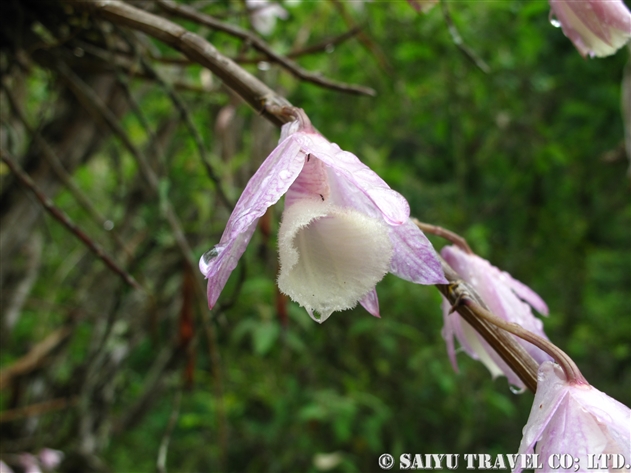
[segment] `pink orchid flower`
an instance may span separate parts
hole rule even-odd
[[[629,408],[588,384],[569,384],[561,367],[553,363],[545,362],[539,368],[537,390],[529,418],[523,430],[523,436],[519,449],[519,454],[532,454],[536,449],[543,469],[535,470],[542,473],[558,472],[560,470],[578,472],[608,471],[612,472],[628,472],[631,459],[631,412]],[[572,461],[569,468],[560,462],[567,462],[568,458]],[[518,467],[513,471],[518,473],[523,469]]]
[[[250,20],[253,27],[258,33],[266,36],[272,33],[276,25],[277,18],[284,20],[288,19],[289,14],[280,4],[266,0],[246,0],[246,6],[249,12]]]
[[[446,246],[441,251],[441,255],[458,274],[467,283],[479,294],[491,312],[508,322],[515,323],[540,336],[546,338],[541,320],[535,317],[531,310],[531,306],[544,315],[548,315],[548,308],[544,301],[532,290],[506,273],[493,266],[487,261],[474,254],[468,254],[455,246]],[[494,378],[505,374],[512,386],[523,388],[524,384],[491,347],[476,331],[455,312],[450,313],[452,306],[443,298],[443,308],[444,324],[442,335],[446,342],[449,355],[454,370],[458,371],[454,338],[456,338],[466,353],[473,358],[481,361],[489,370]],[[519,342],[538,363],[551,360],[550,356],[528,342],[518,339]]]
[[[354,308],[358,302],[372,315],[379,317],[379,306],[375,286],[388,272],[419,285],[447,283],[432,245],[425,236],[409,219],[409,206],[406,200],[389,186],[354,155],[341,149],[317,133],[302,110],[293,109],[298,120],[282,126],[280,142],[250,180],[236,205],[218,245],[202,256],[198,267],[208,280],[208,302],[212,308],[255,231],[258,219],[285,194],[285,207],[279,232],[280,273],[278,279],[279,290],[306,309],[312,318],[321,323],[334,312]]]
[[[64,453],[62,451],[48,448],[44,448],[39,451],[38,455],[39,461],[42,467],[46,470],[53,470],[57,468],[61,463],[64,457]]]
[[[574,44],[582,56],[603,57],[611,55],[627,43],[631,35],[631,13],[622,0],[550,0],[551,12],[558,20],[557,24],[553,19],[553,24],[561,26],[564,33]]]

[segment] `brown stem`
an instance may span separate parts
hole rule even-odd
[[[358,25],[339,35],[319,42],[319,43],[299,49],[293,50],[286,53],[284,57],[292,59],[317,53],[326,52],[329,48],[342,43],[348,39],[353,37],[362,31],[362,27]],[[149,54],[149,59],[160,63],[187,66],[196,64],[184,57],[166,57]],[[238,64],[255,64],[269,59],[269,55],[258,55],[260,56],[247,58],[235,57],[230,58]],[[118,52],[122,55],[127,53]]]
[[[375,91],[371,88],[334,81],[326,78],[318,73],[314,73],[306,70],[301,67],[295,62],[273,51],[266,42],[259,37],[248,31],[233,25],[225,23],[185,5],[180,5],[175,2],[166,0],[157,0],[157,4],[162,8],[170,13],[209,27],[219,31],[222,31],[245,41],[254,48],[267,56],[268,59],[279,64],[299,79],[319,85],[323,87],[344,92],[372,96],[376,95]]]
[[[104,122],[118,138],[136,161],[143,176],[154,193],[161,197],[165,218],[170,226],[176,241],[181,252],[191,267],[197,266],[193,254],[178,217],[169,199],[165,196],[160,196],[160,180],[152,168],[147,158],[133,142],[113,113],[95,92],[63,63],[58,63],[57,69],[61,77],[66,80],[71,90],[89,113],[93,114],[97,122]]]
[[[481,307],[476,307],[475,302],[465,296],[459,301],[466,306],[475,307],[476,315],[504,330],[513,334],[532,344],[548,354],[560,365],[564,372],[568,383],[573,385],[584,384],[588,384],[575,363],[565,352],[551,342],[525,329],[518,324],[506,322],[489,311]]]
[[[77,403],[77,397],[73,397],[71,398],[59,398],[30,405],[5,411],[0,414],[0,424],[34,416],[39,416],[48,412],[52,412],[70,407]]]
[[[515,373],[529,390],[536,393],[537,383],[538,364],[522,346],[508,333],[487,320],[480,315],[480,310],[486,310],[483,300],[475,291],[464,283],[456,272],[443,259],[439,257],[446,278],[450,284],[444,285],[440,284],[435,286],[451,304],[461,317],[467,322],[480,334]],[[461,304],[461,300],[470,300],[469,304]]]
[[[122,268],[96,243],[73,222],[65,213],[55,206],[51,200],[43,193],[10,155],[5,149],[1,150],[2,159],[16,176],[22,185],[29,189],[37,198],[45,209],[57,220],[61,223],[77,237],[98,257],[113,271],[117,274],[128,284],[137,289],[142,289],[139,283],[126,271]]]
[[[92,203],[75,182],[70,174],[66,171],[57,155],[52,148],[40,133],[40,132],[30,125],[24,112],[19,105],[10,88],[5,81],[2,81],[2,88],[15,115],[40,148],[44,158],[58,178],[68,189],[78,202],[88,213],[93,220],[101,227],[105,229],[107,224],[110,222]],[[123,240],[116,230],[110,229],[109,233],[126,254],[128,258],[132,258],[132,254]]]
[[[433,225],[421,222],[417,218],[412,218],[413,223],[415,223],[419,229],[421,229],[423,232],[433,234],[443,238],[451,242],[467,253],[473,255],[474,253],[470,247],[465,239],[457,234],[451,231],[438,226]]]
[[[218,52],[216,48],[203,38],[179,25],[154,14],[150,13],[118,0],[64,0],[71,6],[92,11],[96,15],[114,23],[127,26],[133,29],[140,31],[165,43],[182,53],[192,61],[208,68],[214,73],[247,102],[253,108],[279,127],[289,120],[274,114],[271,110],[271,106],[282,107],[291,105],[285,98],[279,95],[258,79],[243,69],[231,60]]]

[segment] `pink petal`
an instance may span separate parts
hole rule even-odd
[[[441,253],[444,258],[460,276],[466,282],[479,294],[492,313],[509,322],[518,324],[524,328],[546,339],[541,320],[534,316],[529,306],[518,297],[518,295],[536,304],[540,310],[547,309],[544,302],[531,290],[508,274],[499,270],[487,261],[475,255],[468,254],[453,245],[442,248]],[[510,384],[519,387],[523,387],[523,383],[486,341],[478,336],[481,345],[492,360],[503,372],[507,377]],[[533,345],[520,339],[516,339],[539,364],[552,359],[549,355]],[[458,326],[453,324],[453,333],[468,354],[476,359],[463,333],[455,330]]]
[[[456,358],[456,351],[454,341],[455,333],[457,329],[455,324],[459,324],[459,318],[457,313],[450,313],[451,308],[451,304],[443,297],[441,306],[443,314],[444,324],[441,334],[446,343],[448,355],[453,368],[457,374],[459,370]]]
[[[519,454],[531,453],[536,449],[544,461],[542,472],[558,472],[545,462],[552,454],[566,453],[578,460],[580,471],[589,471],[587,457],[590,453],[597,457],[602,453],[621,454],[628,460],[631,456],[631,410],[590,385],[571,385],[567,383],[565,375],[560,367],[550,362],[546,362],[540,367],[536,394],[528,421],[523,430],[524,435],[519,448]],[[513,471],[519,472],[522,468],[517,468]]]
[[[359,160],[356,156],[349,152],[343,151],[336,145],[329,142],[321,136],[311,133],[298,132],[291,136],[299,140],[305,153],[310,153],[321,160],[337,174],[365,194],[381,212],[386,222],[392,225],[400,225],[409,219],[409,206],[405,198],[393,190],[373,171]]]
[[[541,297],[526,285],[515,279],[506,272],[501,273],[506,277],[505,281],[517,296],[526,302],[541,314],[546,316],[550,313],[548,307]]]
[[[358,301],[369,313],[375,317],[380,318],[379,307],[379,303],[377,294],[376,289],[373,289]]]
[[[394,253],[391,263],[391,273],[403,279],[419,284],[431,285],[436,284],[447,284],[441,265],[431,243],[419,228],[412,221],[408,220],[401,225],[390,227],[390,237],[393,245]]]
[[[310,155],[307,155],[304,166],[299,175],[290,187],[285,196],[285,208],[289,207],[298,200],[312,198],[325,200],[329,198],[330,191],[326,167],[322,161]]]
[[[533,403],[532,409],[527,423],[523,430],[523,437],[519,449],[519,453],[533,453],[535,444],[539,440],[544,430],[556,412],[567,393],[565,378],[560,367],[552,362],[545,362],[539,369],[537,389]],[[520,472],[521,468],[514,470]],[[561,376],[557,371],[561,371]]]
[[[230,275],[246,248],[255,230],[258,219],[266,212],[267,208],[277,202],[295,180],[303,168],[305,161],[305,155],[301,151],[299,142],[291,136],[278,145],[278,146],[262,164],[247,184],[228,221],[220,242],[215,248],[213,253],[208,252],[199,260],[200,271],[208,278],[208,298],[210,309],[214,306]]]
[[[628,462],[631,457],[631,411],[628,407],[598,390],[590,386],[590,388],[577,386],[572,388],[571,393],[572,398],[577,402],[581,410],[589,412],[604,429],[613,442],[619,445],[628,447],[629,451],[623,452]]]
[[[631,14],[627,8],[621,0],[582,0],[578,1],[564,0],[550,0],[552,11],[561,24],[564,34],[571,40],[582,55],[598,56],[603,57],[613,54],[626,43],[631,35]]]
[[[463,350],[472,358],[483,362],[494,378],[497,377],[497,367],[506,376],[510,385],[520,389],[525,387],[521,380],[508,366],[504,361],[479,334],[475,333],[476,340],[496,367],[492,367],[487,360],[483,360],[484,353],[478,353],[471,345],[463,329],[463,323],[466,323],[457,312],[449,313],[451,307],[448,301],[443,298],[443,309],[444,325],[441,333],[446,342],[448,354],[453,368],[457,372],[459,372],[457,365],[456,354],[457,352],[454,345],[454,338],[458,340]]]
[[[220,244],[207,252],[201,257],[199,263],[200,271],[204,274],[208,280],[207,291],[208,305],[212,309],[217,301],[231,274],[248,245],[250,240],[256,229],[258,218],[251,223],[250,227],[238,234],[224,246]]]

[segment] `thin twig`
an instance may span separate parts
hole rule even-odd
[[[228,197],[221,184],[221,180],[215,171],[211,163],[201,135],[193,122],[191,115],[188,109],[177,93],[144,58],[140,59],[142,65],[149,77],[154,79],[161,85],[180,114],[191,134],[198,150],[202,162],[210,179],[213,183],[220,199],[228,209],[232,209],[235,205]]]
[[[211,164],[201,135],[194,124],[191,115],[186,106],[174,90],[149,63],[141,54],[136,45],[133,41],[127,38],[127,42],[135,53],[142,68],[149,78],[155,80],[165,91],[180,114],[191,134],[195,142],[202,161],[209,177],[215,186],[218,196],[227,208],[231,209],[235,206],[228,198],[218,177]],[[151,129],[141,110],[139,105],[134,98],[126,80],[118,67],[116,67],[118,79],[125,91],[127,99],[146,131],[154,142],[158,142],[155,138],[155,133]],[[108,48],[113,49],[107,40]],[[104,36],[108,39],[108,34]]]
[[[358,25],[352,28],[346,32],[340,35],[327,40],[322,41],[316,44],[299,49],[293,50],[285,54],[284,57],[292,59],[317,53],[328,52],[336,45],[341,43],[347,39],[355,36],[362,31],[362,27]],[[231,57],[234,61],[240,64],[255,64],[264,61],[268,61],[269,57],[266,55],[260,55],[256,57]],[[173,64],[190,64],[190,61],[182,62],[182,59],[174,58]],[[166,63],[169,63],[168,59],[166,58]]]
[[[38,130],[35,130],[28,122],[24,113],[7,84],[2,80],[2,88],[15,115],[32,137],[41,150],[43,156],[57,177],[68,189],[78,203],[83,207],[94,222],[98,224],[101,228],[105,229],[112,222],[96,208],[75,182],[71,175],[67,172],[55,152]],[[113,228],[107,231],[129,258],[133,257],[126,244],[117,232]]]
[[[285,57],[292,58],[300,57],[302,56],[329,50],[330,48],[342,43],[347,40],[359,34],[363,31],[363,27],[360,25],[356,25],[351,27],[348,31],[339,35],[322,41],[318,43],[298,50],[294,50],[287,53]]]
[[[191,60],[209,69],[214,73],[239,95],[253,108],[275,124],[279,126],[287,122],[288,118],[278,114],[278,110],[284,106],[290,106],[289,102],[251,74],[223,55],[205,39],[168,20],[118,0],[65,0],[72,5],[93,11],[95,15],[118,24],[124,25],[145,33],[163,42],[180,51]]]
[[[23,407],[7,410],[0,413],[0,424],[20,419],[36,416],[70,407],[76,404],[79,398],[74,397],[72,398],[60,398],[29,405]]]
[[[471,48],[465,44],[454,23],[445,0],[441,0],[440,2],[443,15],[453,42],[458,48],[472,63],[486,74],[490,73],[490,68],[482,58]]]
[[[467,242],[464,238],[457,234],[451,231],[438,226],[433,225],[421,222],[417,218],[412,218],[413,223],[417,225],[417,227],[423,231],[423,232],[433,234],[443,238],[451,242],[468,254],[474,254]]]
[[[394,74],[394,70],[390,62],[378,44],[367,34],[363,31],[358,32],[358,40],[372,56],[376,59],[378,64],[384,71],[390,75]],[[356,28],[357,26],[352,17],[348,12],[344,1],[336,0],[331,0],[343,20],[349,28]]]
[[[299,79],[327,88],[344,92],[372,96],[377,95],[374,90],[367,87],[339,82],[328,79],[318,73],[314,73],[306,70],[290,59],[273,51],[265,41],[249,31],[221,21],[187,6],[167,0],[157,0],[157,4],[168,12],[203,25],[229,34],[243,40],[254,48],[267,56],[270,60],[279,64]]]
[[[15,378],[26,375],[39,368],[47,361],[50,354],[55,350],[71,336],[73,329],[69,326],[63,326],[47,335],[44,339],[32,347],[29,352],[8,366],[0,370],[0,390],[4,389],[10,386]]]
[[[121,277],[126,283],[139,290],[142,288],[136,280],[127,272],[122,268],[96,243],[73,222],[64,212],[57,208],[54,204],[36,185],[32,180],[21,168],[6,150],[0,150],[3,160],[24,186],[33,192],[44,208],[57,220],[61,223],[78,238],[99,258],[113,271]]]
[[[283,56],[292,59],[312,54],[324,52],[328,52],[329,48],[333,47],[359,34],[363,30],[362,26],[358,25],[337,36],[326,39],[310,46],[290,51]],[[159,63],[173,65],[188,66],[196,64],[186,57],[170,57],[150,55],[150,59]],[[250,64],[259,62],[269,60],[269,55],[262,55],[260,56],[247,58],[235,57],[230,58],[238,64]]]
[[[58,63],[57,68],[60,74],[68,83],[71,89],[86,109],[104,122],[120,140],[136,161],[143,176],[154,193],[161,198],[165,217],[173,232],[176,241],[185,259],[192,267],[196,266],[192,251],[183,231],[182,226],[168,198],[160,194],[160,181],[151,167],[147,158],[133,143],[112,111],[106,106],[98,95],[63,63]]]
[[[166,464],[167,453],[170,439],[178,418],[182,396],[182,389],[178,388],[173,404],[173,408],[164,434],[159,448],[157,461],[156,464],[156,469],[158,473],[167,473]]]

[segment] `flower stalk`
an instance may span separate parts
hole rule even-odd
[[[470,298],[464,296],[459,301],[460,304],[470,307],[474,307],[476,315],[496,326],[536,346],[551,356],[561,367],[565,373],[568,384],[573,385],[588,384],[574,361],[562,350],[551,342],[525,329],[518,324],[506,322],[486,309],[478,305]]]
[[[479,297],[476,292],[464,283],[459,275],[440,257],[445,278],[451,283],[446,285],[440,284],[435,286],[450,303],[454,309],[497,353],[522,381],[525,387],[534,393],[537,389],[537,378],[538,364],[528,352],[507,332],[479,315],[481,309],[483,309],[484,303]],[[469,304],[461,304],[462,300],[471,300]]]

